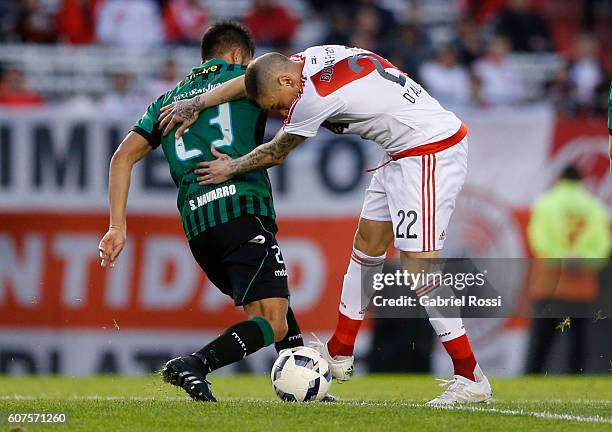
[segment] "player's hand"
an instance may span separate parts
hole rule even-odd
[[[186,129],[194,123],[199,117],[200,110],[204,108],[199,96],[194,97],[194,98],[178,101],[166,106],[162,107],[159,119],[160,124],[159,129],[163,131],[164,136],[168,134],[175,126],[180,125],[175,133],[175,138],[177,139],[181,137]]]
[[[99,253],[101,260],[101,266],[113,268],[115,265],[116,260],[123,248],[126,242],[126,232],[116,227],[112,226],[103,237],[99,244]]]
[[[220,152],[213,146],[211,146],[211,152],[217,159],[210,161],[200,162],[196,165],[200,168],[195,169],[194,172],[197,176],[198,184],[202,185],[219,184],[233,177],[232,167],[231,165],[232,159],[230,156]]]

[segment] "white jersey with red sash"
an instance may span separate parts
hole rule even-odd
[[[427,252],[441,249],[445,240],[448,223],[467,172],[467,129],[453,113],[445,109],[418,84],[385,59],[369,51],[334,45],[313,47],[293,56],[292,60],[303,61],[302,90],[290,108],[284,126],[284,132],[305,137],[315,136],[321,124],[337,133],[357,134],[380,145],[387,153],[384,162],[377,169],[366,192],[361,217],[370,220],[392,222],[396,247],[402,251]]]
[[[314,46],[291,57],[304,62],[302,74],[303,90],[291,107],[283,129],[288,133],[308,137],[315,136],[321,124],[338,133],[357,134],[380,145],[389,155],[426,144],[435,143],[451,137],[460,130],[461,122],[453,113],[445,109],[418,84],[385,59],[367,50],[336,45]],[[465,134],[454,142],[459,142]]]

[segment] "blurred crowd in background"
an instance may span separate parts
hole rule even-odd
[[[514,105],[544,101],[552,102],[562,116],[587,116],[603,114],[607,108],[607,92],[612,73],[612,57],[606,48],[612,41],[612,0],[354,0],[3,0],[0,4],[0,107],[35,107],[51,102],[95,101],[98,109],[138,113],[154,98],[170,88],[199,61],[197,47],[204,28],[215,19],[230,18],[240,20],[250,28],[258,46],[258,54],[271,50],[293,53],[315,44],[340,44],[368,49],[383,55],[416,80],[445,105],[450,107]]]

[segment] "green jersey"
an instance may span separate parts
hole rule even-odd
[[[187,129],[181,138],[175,140],[173,132],[163,137],[159,128],[158,118],[162,107],[176,101],[196,96],[210,90],[231,79],[244,74],[245,67],[238,64],[229,64],[219,59],[213,59],[193,69],[190,74],[173,89],[153,102],[132,130],[146,138],[153,148],[161,146],[169,165],[171,176],[178,188],[177,204],[188,241],[209,228],[246,214],[275,218],[270,181],[264,169],[239,175],[221,184],[204,186],[198,185],[194,171],[198,162],[214,160],[210,147],[215,146],[217,150],[234,158],[247,154],[262,142],[266,119],[266,113],[245,99],[238,100],[208,108],[201,112],[197,121]]]

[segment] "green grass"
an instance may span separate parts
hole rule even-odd
[[[300,430],[354,432],[388,430],[434,431],[449,430],[454,432],[502,430],[523,431],[612,431],[612,376],[562,377],[534,377],[492,380],[495,401],[489,405],[467,406],[451,409],[433,409],[420,405],[437,394],[438,390],[431,376],[401,375],[371,375],[357,378],[346,384],[333,383],[332,392],[343,400],[335,404],[315,403],[299,404],[278,402],[267,376],[212,377],[214,391],[220,403],[192,403],[180,389],[161,382],[157,376],[132,378],[120,377],[71,378],[53,377],[0,377],[0,430],[38,431],[42,430],[65,431],[153,431],[162,430],[185,431],[285,431]],[[68,425],[7,425],[6,419],[9,412],[68,412]]]

